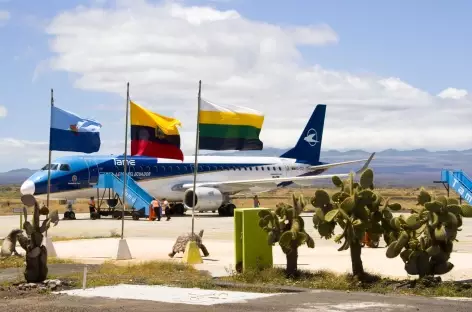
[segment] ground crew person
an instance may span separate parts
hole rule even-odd
[[[170,209],[168,201],[167,202],[166,198],[163,198],[163,205],[162,205],[164,208],[166,218],[167,217],[166,221],[169,221],[170,219]]]
[[[154,210],[152,200],[151,203],[149,205],[149,221],[154,221],[156,218],[155,212]]]
[[[157,216],[157,220],[160,221],[161,217],[161,209],[159,201],[154,197],[151,203],[152,207],[152,208],[154,211],[155,216]]]
[[[93,196],[91,196],[89,202],[89,206],[90,218],[92,218],[92,213],[96,211],[95,201]]]
[[[257,195],[255,195],[253,200],[254,202],[254,207],[256,208],[260,206],[260,203]]]

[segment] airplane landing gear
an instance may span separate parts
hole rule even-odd
[[[221,216],[234,216],[234,210],[236,207],[235,205],[231,203],[226,203],[228,204],[223,204],[218,210],[218,214]]]
[[[184,215],[185,213],[185,209],[183,203],[177,203],[172,205],[171,205],[170,209],[171,215],[175,215],[173,214],[180,215]]]

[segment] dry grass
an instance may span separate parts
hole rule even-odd
[[[166,261],[151,261],[138,264],[118,265],[111,263],[105,263],[99,266],[98,269],[91,270],[87,275],[87,287],[92,287],[114,285],[122,283],[133,284],[158,285],[169,285],[185,287],[207,287],[211,285],[211,277],[204,274],[191,266],[183,264]],[[81,285],[83,274],[79,273],[65,276],[60,276],[60,278],[66,278],[76,282],[75,285]]]
[[[272,268],[260,271],[250,270],[244,273],[240,274],[235,273],[228,277],[221,278],[221,280],[233,282],[252,284],[256,284],[261,288],[269,286],[287,286],[314,289],[319,289],[345,291],[364,291],[383,294],[389,293],[411,295],[457,297],[472,297],[472,291],[471,284],[462,284],[451,282],[444,282],[430,286],[427,281],[418,281],[415,288],[399,287],[401,284],[405,284],[405,280],[397,280],[383,277],[376,275],[370,275],[370,281],[365,283],[360,282],[349,274],[340,274],[328,271],[318,271],[314,272],[300,271],[300,276],[296,278],[287,278],[284,269],[278,268]]]
[[[265,193],[258,196],[262,207],[273,208],[280,202],[290,202],[291,198],[290,197],[292,193],[302,194],[308,198],[313,196],[317,188],[302,188],[298,189],[282,189],[272,192]],[[417,201],[416,197],[419,192],[419,188],[378,188],[377,190],[385,197],[390,197],[390,203],[396,202],[402,205],[406,209],[415,209]],[[235,196],[233,202],[238,207],[252,207],[253,205],[252,196]],[[436,195],[447,195],[446,191],[442,186],[433,188],[426,189]],[[325,187],[324,189],[331,195],[339,190],[338,188],[330,187]],[[309,203],[305,209],[307,211],[313,211],[314,207]]]
[[[388,293],[409,295],[459,297],[472,297],[472,288],[462,284],[450,282],[445,282],[437,284],[430,284],[426,281],[418,281],[414,288],[401,287],[406,281],[384,278],[372,274],[369,282],[360,282],[349,274],[339,274],[327,271],[318,271],[314,272],[302,271],[298,278],[287,278],[283,269],[279,268],[266,269],[261,271],[251,270],[241,274],[233,273],[229,276],[215,279],[207,274],[196,269],[190,265],[168,261],[152,261],[135,264],[115,264],[110,261],[89,270],[87,276],[87,287],[93,287],[123,284],[160,285],[191,288],[196,287],[206,289],[230,289],[242,291],[271,292],[281,292],[277,287],[284,286],[312,289],[319,289],[345,291],[360,291],[384,294]],[[68,274],[50,275],[49,278],[58,278],[70,281],[74,289],[82,286],[83,273]],[[51,257],[47,263],[68,263],[63,261],[57,262]],[[20,268],[24,265],[21,257],[16,264]],[[220,282],[226,282],[225,286]]]
[[[25,266],[25,258],[23,257],[16,256],[12,256],[10,257],[4,258],[0,258],[0,271],[1,269],[14,268],[24,268]],[[47,260],[49,264],[76,263],[72,261],[65,259],[55,258],[51,257]]]
[[[307,197],[313,197],[316,188],[285,188],[261,194],[258,196],[262,207],[273,208],[280,202],[289,202],[292,193],[300,193]],[[416,204],[416,198],[419,188],[379,188],[378,190],[383,196],[391,198],[391,202],[397,202],[409,209],[414,209]],[[0,215],[12,215],[12,207],[23,207],[20,199],[19,186],[4,186],[0,188]],[[233,198],[234,204],[238,207],[253,207],[252,195],[238,195]],[[77,213],[85,213],[89,211],[88,206],[87,199],[78,199],[74,205],[74,211]],[[57,200],[50,200],[51,210],[58,210],[60,214],[66,212],[66,206]],[[446,195],[446,190],[441,186],[427,189],[437,195]],[[338,189],[333,187],[323,187],[330,194],[338,191]],[[308,205],[306,209],[308,211],[314,210],[312,206]]]

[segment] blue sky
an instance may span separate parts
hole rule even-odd
[[[346,89],[344,97],[358,96],[361,102],[390,101],[391,92],[395,92],[394,105],[428,105],[458,109],[471,109],[469,94],[461,96],[460,103],[438,102],[436,95],[450,87],[461,94],[472,89],[472,64],[469,60],[472,50],[469,38],[472,38],[471,1],[454,1],[453,5],[445,1],[339,1],[225,0],[203,1],[173,1],[185,9],[191,6],[209,6],[218,12],[234,10],[245,20],[284,27],[326,24],[336,33],[337,41],[332,43],[303,45],[292,43],[301,56],[294,61],[283,51],[274,56],[273,64],[281,64],[292,70],[292,64],[305,71],[316,64],[330,73],[326,81],[320,82],[321,78],[305,82],[307,89],[294,88],[286,92],[311,102],[311,108],[300,105],[303,114],[292,116],[302,123],[318,100],[328,102],[331,98],[317,90],[326,90],[332,85],[342,92],[338,74],[363,79],[370,85],[376,85],[374,80],[392,77],[433,98],[426,98],[421,94],[402,97],[403,91],[361,89],[363,93]],[[123,87],[121,94],[115,87],[91,86],[90,81],[79,87],[73,85],[79,77],[90,78],[92,70],[83,73],[77,65],[70,71],[59,70],[69,67],[70,58],[65,57],[82,49],[79,45],[59,53],[51,51],[51,40],[65,40],[58,30],[69,22],[56,20],[54,28],[57,35],[47,35],[46,28],[64,11],[73,11],[78,5],[84,5],[84,11],[99,7],[112,16],[117,9],[114,1],[0,0],[0,38],[4,44],[0,44],[0,106],[6,107],[7,113],[0,121],[0,138],[5,149],[10,144],[16,145],[13,150],[22,153],[18,142],[48,142],[50,88],[54,88],[56,105],[84,116],[96,118],[103,124],[102,139],[119,145],[123,136],[124,102],[126,79],[119,80]],[[384,132],[370,145],[363,146],[344,144],[349,148],[371,150],[389,147],[402,149],[424,147],[431,149],[471,148],[472,136],[467,135],[457,142],[431,143],[431,137],[417,135],[418,140],[413,142],[407,138],[412,134],[403,133],[403,139],[393,140],[392,145],[380,144],[382,136],[397,136],[403,129],[397,124],[388,132]],[[48,158],[42,146],[37,146],[39,156],[32,156],[31,151],[13,162],[7,152],[0,153],[0,170],[16,165],[20,167],[37,167]],[[157,105],[158,101],[178,102],[182,98],[159,94],[160,85],[156,83],[154,92],[142,88],[142,100]],[[284,144],[270,140],[276,133],[267,134],[268,145],[289,147],[304,125],[290,124],[292,137],[282,138]],[[276,111],[265,104],[256,108],[267,109],[267,133],[275,129]],[[323,143],[325,148],[338,148],[344,146],[341,139],[351,142],[350,138],[333,135]],[[373,131],[387,131],[382,124],[363,126],[353,122],[358,128],[351,130],[368,136],[367,126]],[[410,113],[385,115],[380,108],[374,108],[377,115],[388,120],[412,117]],[[467,131],[467,122],[451,113],[448,122],[456,122],[457,131]],[[80,13],[72,13],[76,17],[69,30],[77,33],[81,31]],[[180,116],[177,103],[174,110],[171,104],[158,112]],[[54,56],[62,58],[61,65],[53,68],[46,62]],[[247,98],[258,98],[269,102],[274,99],[246,91]],[[94,52],[89,46],[86,57],[77,61],[86,64]],[[163,5],[161,1],[144,1],[146,6]],[[285,49],[287,42],[277,41],[277,49]],[[113,21],[97,29],[98,33],[108,26],[113,30]],[[253,71],[233,76],[248,78]],[[310,85],[318,96],[307,95]],[[215,90],[215,98],[229,95]],[[209,80],[209,88],[222,77]],[[259,72],[270,76],[270,72],[258,67]],[[238,34],[238,27],[227,34]],[[423,127],[407,130],[422,132]],[[103,152],[113,151],[109,144]],[[186,128],[189,139],[192,126]],[[227,57],[237,59],[239,55],[233,54]],[[197,92],[181,85],[188,92]],[[121,74],[127,70],[116,67]],[[198,36],[206,36],[203,29]],[[439,116],[429,116],[435,121]],[[280,38],[277,32],[272,38]],[[426,106],[418,106],[418,112]],[[228,29],[233,26],[229,20]],[[183,53],[176,53],[176,59]],[[441,133],[447,130],[436,130]]]

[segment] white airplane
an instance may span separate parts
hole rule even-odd
[[[196,189],[196,211],[217,211],[221,215],[233,215],[233,211],[236,207],[231,201],[230,196],[242,192],[257,193],[264,192],[294,184],[306,186],[313,185],[314,180],[332,178],[333,175],[322,175],[320,174],[333,167],[361,162],[366,162],[358,172],[365,170],[375,154],[371,155],[369,159],[355,160],[328,164],[319,161],[326,108],[326,106],[319,104],[315,109],[311,117],[294,148],[278,157],[220,156],[199,156]],[[139,207],[135,207],[142,217],[147,215],[149,202],[154,197],[168,199],[173,213],[184,214],[187,207],[193,208],[193,180],[194,156],[185,156],[184,161],[138,156],[127,156],[127,175],[132,178],[129,182],[130,189],[126,193],[130,201],[142,199]],[[123,173],[124,157],[109,155],[64,156],[51,162],[50,198],[68,200],[97,196],[100,173],[107,173],[119,178]],[[21,185],[21,194],[31,194],[40,199],[46,199],[48,174],[48,164],[39,171],[35,173]],[[122,195],[122,184],[114,189],[117,194]],[[344,178],[347,174],[336,174]]]

